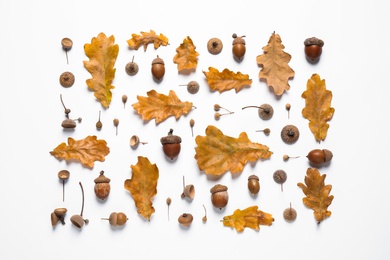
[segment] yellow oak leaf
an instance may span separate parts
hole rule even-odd
[[[235,228],[238,232],[242,232],[246,227],[251,228],[255,230],[259,230],[261,225],[265,225],[269,226],[273,224],[274,219],[271,214],[258,210],[258,206],[252,206],[242,210],[239,209],[235,210],[233,214],[228,216],[224,216],[222,221],[224,226]]]
[[[147,92],[147,97],[141,96],[137,96],[138,102],[131,105],[141,116],[143,120],[148,120],[155,119],[156,124],[160,123],[170,116],[174,116],[177,120],[181,115],[189,113],[193,106],[192,102],[187,101],[183,102],[179,99],[174,91],[170,89],[169,95],[160,94],[154,90],[150,90],[152,91]]]
[[[112,35],[108,39],[104,33],[100,33],[97,37],[93,37],[90,44],[85,44],[84,49],[85,53],[89,59],[89,61],[84,61],[84,66],[92,76],[92,78],[86,80],[87,85],[90,90],[94,91],[94,95],[101,103],[104,107],[108,108],[112,99],[112,94],[111,89],[116,88],[111,84],[115,76],[116,69],[114,68],[116,60],[119,50],[119,46],[115,43],[115,39]]]
[[[105,161],[105,156],[109,154],[110,150],[105,140],[98,140],[96,136],[87,136],[86,138],[79,140],[75,140],[69,136],[68,141],[68,145],[64,142],[60,144],[49,153],[58,159],[72,160],[80,161],[82,165],[92,168],[95,161]]]
[[[235,88],[236,93],[245,87],[249,87],[252,83],[252,81],[247,74],[242,74],[241,72],[235,73],[225,68],[221,73],[215,68],[209,66],[209,72],[202,71],[206,77],[209,86],[212,91],[217,91],[221,92],[230,90]]]
[[[230,137],[223,134],[222,131],[211,125],[206,128],[206,136],[197,136],[195,140],[198,146],[195,149],[196,153],[195,156],[199,169],[207,174],[216,175],[221,175],[229,170],[232,174],[237,173],[241,173],[247,162],[254,162],[260,159],[267,159],[271,157],[272,153],[267,146],[258,143],[254,143],[249,140],[247,134],[243,132],[236,138]]]
[[[195,50],[196,48],[192,40],[189,36],[187,36],[176,50],[176,54],[173,59],[174,63],[178,64],[177,65],[177,68],[179,72],[184,71],[188,71],[196,69],[198,63],[198,59],[199,53]]]
[[[326,89],[325,80],[321,80],[320,76],[317,74],[313,74],[311,78],[307,82],[307,89],[302,94],[302,96],[305,100],[305,106],[302,110],[302,114],[305,118],[309,120],[309,127],[311,131],[314,135],[316,140],[319,142],[323,141],[326,138],[329,127],[328,121],[332,119],[335,109],[331,107],[332,92]]]
[[[157,185],[159,176],[159,172],[158,168],[155,164],[151,164],[148,158],[140,156],[138,156],[138,161],[136,165],[131,165],[132,173],[131,179],[126,179],[124,183],[124,188],[130,192],[135,202],[137,208],[137,212],[145,218],[150,221],[150,217],[155,211],[152,201],[153,197],[157,194]]]
[[[256,60],[259,66],[263,66],[259,73],[259,78],[266,80],[268,86],[273,88],[275,94],[279,96],[283,94],[285,90],[289,90],[291,88],[287,81],[291,78],[294,77],[295,73],[289,66],[288,64],[291,58],[291,55],[283,51],[284,47],[281,40],[280,36],[274,32],[269,39],[268,44],[262,48],[265,53],[257,56]]]
[[[168,38],[162,34],[158,35],[152,30],[149,31],[151,32],[141,32],[141,34],[140,35],[136,34],[132,34],[132,38],[127,41],[129,47],[132,49],[138,50],[139,47],[142,46],[144,47],[144,51],[148,50],[147,49],[148,44],[154,44],[154,48],[157,49],[162,45],[162,46],[166,46],[170,43],[168,43]]]
[[[305,184],[301,183],[296,184],[302,189],[302,191],[307,196],[302,199],[304,204],[308,207],[314,210],[314,216],[318,224],[327,217],[331,216],[331,211],[328,211],[328,208],[331,204],[334,197],[333,195],[329,195],[333,185],[325,185],[324,183],[326,176],[326,174],[321,175],[317,168],[308,168],[304,180]]]

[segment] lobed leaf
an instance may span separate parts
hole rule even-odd
[[[184,70],[189,70],[196,69],[198,63],[198,59],[199,53],[195,50],[196,48],[192,40],[189,36],[187,36],[176,50],[176,54],[173,59],[173,60],[175,64],[176,62],[178,71],[180,72]]]
[[[206,77],[209,86],[212,91],[217,91],[221,92],[230,90],[235,88],[236,93],[245,87],[249,87],[252,83],[252,81],[247,74],[243,74],[240,72],[235,73],[225,68],[221,73],[216,69],[212,67],[209,67],[209,72],[202,71]]]
[[[235,228],[238,232],[242,232],[246,227],[251,228],[255,230],[259,230],[261,225],[265,225],[269,226],[273,224],[274,219],[271,214],[258,210],[258,206],[252,206],[242,210],[238,209],[231,215],[223,217],[223,222],[224,226]]]
[[[157,35],[154,30],[150,30],[150,32],[141,32],[141,34],[140,35],[136,34],[132,34],[132,38],[131,38],[127,41],[128,45],[131,49],[133,49],[137,50],[142,46],[144,47],[144,51],[146,51],[149,44],[153,44],[155,49],[157,49],[161,46],[166,46],[170,43],[168,43],[168,38],[162,34]]]

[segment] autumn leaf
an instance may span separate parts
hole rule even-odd
[[[209,67],[209,72],[202,71],[206,77],[209,86],[212,91],[218,91],[221,93],[228,90],[235,89],[236,93],[246,86],[249,87],[252,83],[252,81],[247,74],[242,74],[241,72],[235,73],[225,68],[221,73],[216,69],[212,67]]]
[[[87,136],[86,138],[79,140],[75,140],[69,136],[68,141],[68,146],[65,142],[60,144],[49,153],[58,159],[62,159],[69,160],[73,159],[81,162],[82,165],[92,168],[95,161],[105,161],[105,156],[109,154],[110,150],[105,140],[97,140],[97,136]]]
[[[267,159],[271,157],[272,153],[267,146],[258,143],[254,143],[249,140],[246,133],[242,132],[238,138],[229,137],[224,135],[221,130],[211,125],[206,128],[206,136],[197,136],[195,140],[198,146],[195,149],[196,153],[195,156],[199,169],[207,174],[216,175],[220,175],[229,170],[232,174],[241,173],[247,162],[254,162],[260,159]]]
[[[303,198],[303,203],[308,207],[314,210],[314,215],[318,223],[318,224],[327,217],[331,216],[331,211],[327,210],[333,200],[334,196],[329,194],[332,188],[332,185],[325,185],[324,181],[326,177],[326,174],[321,175],[317,168],[308,168],[306,174],[304,181],[305,181],[305,184],[301,183],[296,184],[302,189],[302,191],[307,196]]]
[[[271,214],[258,210],[258,206],[252,206],[242,210],[238,209],[231,215],[223,217],[222,221],[225,226],[235,228],[238,232],[242,232],[246,227],[251,228],[255,230],[259,230],[261,225],[265,225],[269,226],[273,224],[274,219]]]
[[[136,34],[132,34],[132,38],[127,41],[129,47],[132,49],[138,50],[138,48],[142,46],[144,47],[144,51],[148,50],[147,49],[148,44],[154,44],[154,48],[157,49],[162,45],[162,46],[166,46],[170,43],[168,43],[168,38],[162,34],[158,35],[152,30],[149,31],[151,32],[141,32],[141,34],[140,35]]]
[[[173,59],[174,63],[178,64],[177,65],[178,71],[180,72],[184,70],[189,70],[196,69],[198,63],[198,59],[199,53],[195,51],[196,48],[193,43],[192,39],[188,36],[187,36],[176,50],[176,54]]]
[[[287,81],[291,78],[294,77],[295,73],[289,66],[288,64],[291,58],[291,55],[283,51],[284,47],[281,40],[280,36],[274,32],[269,39],[268,44],[263,48],[264,54],[257,56],[256,60],[259,66],[263,66],[259,73],[259,78],[267,80],[267,85],[273,88],[275,94],[279,96],[283,94],[285,90],[289,90],[291,88]]]
[[[119,50],[119,46],[116,44],[114,44],[115,40],[114,35],[107,38],[104,33],[100,33],[97,37],[92,38],[91,44],[85,44],[84,49],[85,53],[90,60],[83,62],[85,67],[92,76],[92,78],[86,80],[87,85],[89,89],[95,92],[94,95],[101,103],[104,107],[108,108],[112,99],[112,94],[111,89],[115,88],[112,84],[113,78],[114,80],[116,70],[114,67]]]
[[[157,185],[159,176],[159,172],[158,168],[155,164],[151,164],[147,157],[138,156],[138,161],[136,165],[131,165],[132,173],[131,179],[126,179],[124,183],[124,188],[130,192],[135,202],[137,209],[138,214],[142,215],[142,216],[150,221],[150,217],[155,211],[152,201],[153,197],[157,194]]]
[[[302,114],[305,118],[309,120],[309,127],[311,131],[314,135],[316,140],[319,142],[323,141],[326,138],[329,125],[327,122],[332,119],[335,109],[331,107],[332,92],[326,89],[325,80],[321,80],[320,76],[314,73],[307,83],[307,89],[302,94],[302,96],[305,100],[305,106],[302,110]]]
[[[154,90],[150,90],[152,91],[147,92],[147,97],[141,96],[136,96],[139,102],[132,104],[132,107],[141,115],[143,120],[148,120],[155,119],[156,124],[160,123],[170,116],[174,116],[177,120],[181,115],[189,113],[193,106],[192,102],[183,102],[179,99],[174,91],[170,89],[169,95],[160,94]]]

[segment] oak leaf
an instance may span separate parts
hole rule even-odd
[[[245,87],[249,87],[252,83],[252,81],[247,74],[243,74],[240,72],[235,73],[225,68],[221,73],[216,69],[212,67],[209,67],[209,72],[202,71],[206,77],[209,86],[212,91],[217,91],[221,92],[230,90],[234,88],[237,94],[240,90]]]
[[[157,194],[157,185],[159,176],[159,172],[158,168],[155,164],[151,164],[147,157],[138,156],[138,161],[136,165],[131,165],[132,173],[131,179],[126,179],[124,183],[124,188],[130,192],[135,202],[137,209],[138,214],[142,215],[142,216],[150,221],[151,216],[155,211],[152,201],[153,197]]]
[[[230,137],[223,134],[222,131],[211,125],[206,128],[206,136],[197,136],[195,140],[198,146],[195,149],[196,153],[195,156],[199,169],[207,174],[216,175],[221,175],[229,170],[232,174],[237,173],[241,173],[247,162],[254,162],[260,159],[267,159],[271,157],[272,153],[267,146],[258,143],[254,143],[249,140],[247,134],[243,132],[236,138]]]
[[[233,214],[228,216],[224,216],[222,221],[225,226],[235,228],[238,232],[242,232],[246,227],[251,228],[255,230],[259,230],[261,225],[265,225],[269,226],[273,224],[274,219],[271,214],[258,210],[258,206],[252,206],[242,210],[239,209],[235,210]]]
[[[152,91],[147,92],[147,97],[141,96],[137,96],[138,102],[131,105],[141,116],[143,120],[150,120],[154,118],[156,123],[157,124],[163,121],[170,116],[174,116],[177,120],[181,115],[189,113],[193,106],[192,102],[187,101],[183,102],[179,99],[174,91],[170,89],[169,95],[160,94],[154,90],[150,90]]]
[[[85,67],[92,76],[92,78],[86,80],[87,85],[90,90],[94,91],[94,95],[101,103],[104,107],[108,108],[112,99],[112,94],[111,89],[115,88],[112,84],[113,78],[114,80],[116,70],[114,67],[118,54],[119,50],[119,46],[116,44],[114,44],[115,40],[114,35],[107,38],[104,33],[100,33],[97,37],[93,37],[90,44],[85,44],[84,49],[85,53],[90,60],[83,62]]]
[[[309,127],[311,131],[314,135],[316,140],[319,142],[323,141],[326,138],[329,125],[327,122],[332,119],[335,109],[331,107],[332,92],[326,89],[325,80],[321,80],[320,76],[314,73],[307,83],[307,89],[302,94],[302,96],[305,100],[305,106],[302,110],[302,114],[305,118],[309,120]]]
[[[332,202],[334,195],[329,195],[333,185],[325,185],[324,183],[326,176],[326,174],[321,175],[317,168],[308,168],[304,180],[305,184],[301,183],[296,184],[302,189],[302,191],[307,196],[303,198],[303,203],[308,207],[314,210],[314,215],[318,223],[318,224],[327,217],[331,216],[331,211],[328,211],[328,208]]]
[[[280,36],[274,32],[269,39],[268,44],[262,48],[265,53],[257,56],[256,60],[259,66],[263,66],[259,73],[259,78],[266,80],[268,86],[273,88],[275,94],[279,96],[283,94],[285,90],[289,90],[291,88],[287,81],[291,78],[294,77],[295,73],[289,66],[288,64],[291,58],[291,55],[283,51],[284,47],[281,40]]]
[[[178,71],[180,72],[184,70],[189,70],[196,69],[198,63],[198,59],[199,53],[195,50],[196,48],[192,40],[189,36],[187,36],[176,50],[176,54],[173,59],[173,60],[175,64],[176,62]]]
[[[68,145],[64,142],[60,144],[49,153],[58,159],[62,159],[69,160],[73,159],[81,162],[82,165],[92,168],[95,161],[105,161],[105,156],[109,154],[110,150],[105,140],[98,140],[96,136],[87,136],[86,138],[79,140],[75,140],[69,136],[68,141]]]
[[[144,51],[148,50],[147,49],[148,44],[154,44],[154,48],[157,49],[162,45],[162,46],[166,46],[170,43],[168,43],[168,38],[162,34],[157,35],[154,30],[150,30],[150,32],[141,32],[141,34],[140,35],[136,34],[132,34],[132,38],[127,41],[129,47],[132,49],[138,50],[138,48],[142,46],[144,47]]]

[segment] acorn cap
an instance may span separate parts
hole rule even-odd
[[[93,181],[96,183],[109,183],[110,181],[110,179],[105,176],[104,175],[104,171],[101,171],[99,177],[98,177]]]
[[[244,45],[246,44],[244,39],[242,38],[245,36],[242,36],[240,37],[235,34],[234,33],[232,37],[234,38],[232,45],[233,43],[233,45],[236,44],[244,44]]]
[[[155,64],[160,64],[164,65],[164,63],[163,59],[162,59],[157,56],[157,58],[156,58],[152,61],[152,65]]]
[[[70,172],[67,170],[62,170],[58,172],[58,175],[59,179],[64,180],[68,179],[70,176]]]
[[[323,152],[325,156],[325,162],[329,162],[332,158],[333,157],[333,153],[329,150],[325,149],[323,149]]]
[[[259,181],[259,177],[258,176],[253,174],[252,176],[251,174],[248,178],[248,180],[254,179],[258,181]]]
[[[289,144],[294,143],[298,140],[300,134],[298,129],[296,126],[292,125],[287,125],[282,129],[281,133],[281,137],[284,142]]]
[[[178,221],[180,224],[186,227],[189,227],[193,220],[193,218],[192,214],[188,213],[183,213],[183,214],[179,216]]]
[[[210,193],[212,193],[212,194],[217,192],[226,191],[228,190],[228,187],[224,185],[218,184],[215,185],[215,186],[210,189]]]
[[[181,137],[172,134],[173,132],[173,131],[171,128],[170,131],[167,136],[161,138],[160,141],[162,145],[166,144],[170,144],[181,143]]]
[[[306,46],[317,45],[321,47],[325,46],[324,45],[324,41],[321,40],[315,37],[310,37],[312,38],[308,38],[304,41],[304,45]]]
[[[58,208],[54,210],[54,214],[55,213],[57,217],[61,218],[62,217],[66,214],[67,210],[66,208]]]

